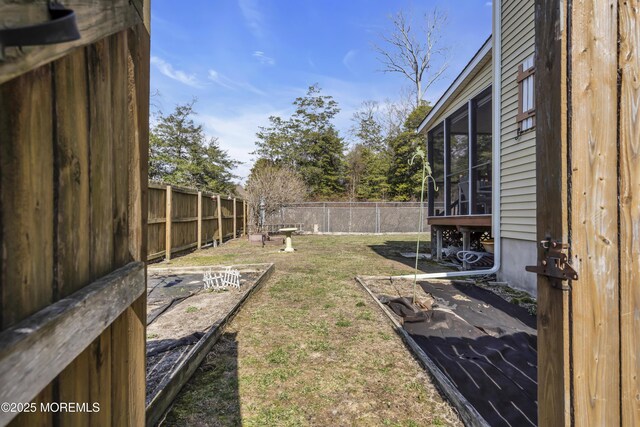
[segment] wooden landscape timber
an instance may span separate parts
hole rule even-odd
[[[220,323],[208,330],[206,334],[202,337],[190,352],[186,359],[175,370],[170,377],[161,384],[161,391],[152,398],[146,409],[146,425],[150,427],[154,426],[171,405],[176,396],[202,362],[208,353],[223,333],[226,326],[233,318],[244,303],[253,293],[260,289],[273,273],[275,269],[274,264],[261,265],[233,266],[243,271],[249,270],[253,271],[261,266],[264,270],[253,286],[235,305],[225,316]],[[163,272],[168,274],[191,273],[202,273],[208,266],[196,267],[157,269],[153,269],[152,272]]]

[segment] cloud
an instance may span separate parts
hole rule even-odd
[[[234,89],[233,85],[232,85],[230,80],[223,76],[219,73],[213,69],[209,69],[208,72],[208,78],[219,85],[228,89]]]
[[[239,81],[231,79],[212,69],[208,69],[208,79],[213,82],[226,89],[235,91],[240,90],[248,91],[258,95],[265,96],[266,94],[264,91],[258,88],[247,82]]]
[[[490,7],[492,7],[492,1],[486,1],[485,4],[485,6]]]
[[[262,64],[271,66],[275,65],[275,59],[272,58],[265,55],[266,54],[262,51],[254,51],[252,55],[255,58]]]
[[[150,59],[151,64],[152,64],[164,75],[174,80],[176,80],[186,85],[199,88],[201,86],[196,77],[195,74],[189,74],[181,70],[176,70],[171,64],[160,58],[153,55]]]
[[[199,114],[197,119],[202,120],[207,135],[218,137],[221,148],[228,151],[231,158],[241,161],[243,164],[239,165],[234,172],[244,180],[248,177],[252,164],[253,157],[250,153],[255,150],[256,133],[259,127],[269,125],[268,116],[273,115],[288,116],[288,111],[278,110],[269,105],[256,105],[251,108],[243,108],[236,111],[230,111],[224,115],[219,113],[211,114]]]
[[[239,0],[238,3],[242,14],[245,20],[247,25],[254,36],[261,39],[264,35],[264,19],[263,15],[258,8],[258,0]]]
[[[316,64],[315,63],[308,54],[307,57],[307,62],[310,68],[314,70],[317,70]]]
[[[353,74],[356,74],[353,68],[352,63],[358,51],[354,49],[350,49],[344,56],[342,61],[344,66]]]

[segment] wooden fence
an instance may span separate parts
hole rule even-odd
[[[246,218],[247,202],[238,198],[228,198],[193,189],[178,187],[157,183],[149,183],[148,190],[148,261],[163,257],[170,259],[172,254],[194,248],[198,249],[214,242],[220,243],[246,234]]]
[[[144,426],[145,418],[146,238],[146,210],[149,98],[149,0],[65,0],[63,6],[74,9],[81,39],[67,43],[4,49],[5,57],[0,63],[0,244],[4,251],[0,261],[0,401],[9,404],[0,411],[0,426]],[[0,0],[0,28],[21,27],[50,21],[48,2]]]
[[[537,198],[538,278],[537,329],[539,426],[640,426],[640,193],[640,0],[591,2],[536,0],[536,59],[535,70],[536,116]],[[575,271],[575,276],[566,270],[566,258]],[[563,281],[559,271],[569,275],[573,280]]]

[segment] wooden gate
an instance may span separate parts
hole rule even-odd
[[[0,401],[14,405],[0,411],[0,425],[135,425],[144,425],[145,391],[145,345],[146,303],[145,280],[146,240],[149,71],[149,0],[61,0],[65,7],[75,10],[81,39],[67,43],[4,49],[0,67],[0,237],[2,248],[0,289]],[[40,23],[50,19],[46,0],[0,0],[0,29]]]
[[[541,242],[555,240],[569,245],[565,252],[578,276],[578,280],[564,281],[544,275],[538,275],[538,305],[539,423],[543,426],[640,426],[640,21],[640,2],[636,0],[569,1],[553,0],[536,0],[536,51],[537,135],[538,237]],[[540,248],[539,264],[553,265],[549,249]]]

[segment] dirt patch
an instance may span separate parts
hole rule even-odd
[[[414,285],[412,281],[408,280],[381,280],[377,281],[369,281],[368,284],[370,290],[380,297],[389,299],[406,298],[413,301],[414,291],[415,293],[415,302],[418,307],[425,310],[431,309],[435,301],[432,295],[426,293],[422,287],[418,284]],[[398,316],[398,320],[402,319]]]
[[[269,266],[265,265],[260,271],[254,269],[241,271],[239,288],[229,288],[218,291],[203,289],[203,273],[208,267],[197,269],[203,272],[176,272],[164,270],[149,270],[147,286],[148,313],[147,320],[147,393],[146,400],[148,406],[164,388],[169,386],[178,371],[183,368],[189,359],[197,356],[194,352],[211,333],[223,323],[240,302],[252,289]],[[212,267],[213,272],[221,270],[221,267]]]
[[[173,339],[190,335],[197,332],[203,333],[211,327],[215,325],[216,319],[221,320],[245,293],[249,291],[259,276],[258,272],[243,272],[241,276],[239,289],[229,288],[223,291],[204,290],[202,280],[203,274],[171,275],[165,276],[154,274],[150,277],[149,282],[156,285],[148,295],[149,324],[147,328],[147,335],[153,337],[153,340]],[[152,316],[158,310],[166,308],[159,317]],[[158,279],[160,283],[155,284]]]

